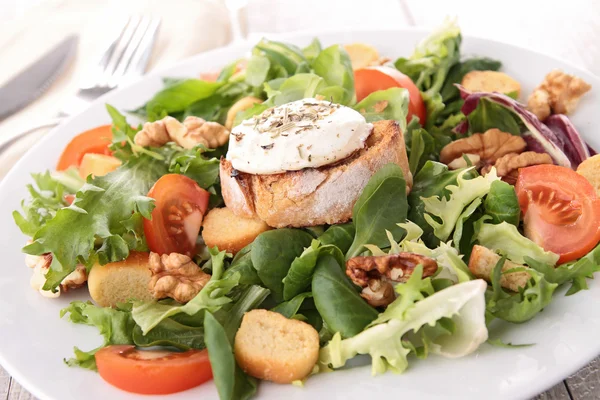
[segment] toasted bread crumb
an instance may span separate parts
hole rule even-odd
[[[595,189],[597,194],[600,196],[600,154],[598,154],[585,160],[579,165],[576,172],[585,177],[592,185]]]
[[[221,250],[225,250],[230,253],[236,254],[244,247],[253,241],[260,233],[272,229],[264,222],[255,218],[247,218],[235,215],[228,207],[212,209],[204,218],[202,236],[207,246],[212,247],[216,246]]]
[[[153,299],[152,294],[148,288],[149,283],[152,275],[149,266],[149,254],[144,252],[132,252],[126,260],[119,262],[111,263],[104,265],[95,265],[91,270],[88,279],[88,289],[93,300],[99,305],[103,307],[111,307],[121,303],[126,302],[132,299],[148,301]]]
[[[234,349],[237,362],[244,371],[254,377],[279,383],[290,383],[304,378],[310,374],[318,359],[319,349],[319,336],[317,331],[310,325],[304,322],[286,318],[278,313],[265,310],[253,310],[245,314],[240,327],[236,335]]]

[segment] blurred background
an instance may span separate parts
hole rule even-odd
[[[109,0],[0,0],[0,87],[71,34],[79,36],[74,57],[69,59],[64,68],[46,92],[22,110],[0,121],[0,145],[8,137],[53,119],[66,100],[76,93],[84,77],[97,62],[103,50],[122,29],[129,16],[135,14],[160,18],[160,24],[145,72],[165,67],[195,54],[225,45],[240,37],[256,40],[265,35],[302,30],[328,30],[377,28],[386,29],[409,26],[435,27],[447,16],[457,16],[464,35],[474,35],[526,47],[565,59],[600,75],[600,48],[596,40],[600,34],[600,2],[593,0],[552,1],[544,0],[507,0],[500,2],[477,2],[469,0],[379,0],[359,1],[337,0]],[[0,154],[0,178],[13,164],[45,131],[41,130],[35,134],[2,147]]]

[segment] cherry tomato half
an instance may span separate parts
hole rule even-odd
[[[155,199],[155,207],[153,211],[151,220],[144,219],[144,231],[149,249],[153,252],[164,254],[175,252],[191,256],[195,254],[196,242],[204,216],[207,210],[210,195],[193,180],[183,175],[175,174],[168,174],[161,177],[149,191],[148,196]]]
[[[559,264],[582,257],[595,247],[600,240],[600,201],[597,197],[594,187],[582,176],[568,168],[552,165],[537,165],[521,169],[515,186],[523,217],[525,235],[545,249],[560,255]]]
[[[113,153],[108,149],[112,141],[112,125],[104,125],[89,130],[82,133],[73,138],[65,148],[62,153],[57,166],[58,171],[65,170],[72,166],[79,166],[85,154],[90,153],[109,155]]]
[[[130,345],[113,345],[101,349],[95,355],[96,362],[99,374],[105,381],[118,388],[129,392],[143,394],[169,394],[174,393],[192,388],[212,379],[212,372],[207,350],[189,350],[181,353],[166,351],[139,350]]]

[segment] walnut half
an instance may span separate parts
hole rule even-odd
[[[466,153],[470,159],[477,159],[473,156],[479,157],[479,165],[475,164],[477,166],[493,165],[496,160],[509,153],[519,153],[526,149],[527,145],[523,138],[493,128],[488,130],[484,133],[480,133],[451,142],[443,148],[440,154],[440,161],[449,165],[463,165],[459,162]]]
[[[190,149],[201,143],[208,148],[216,148],[225,144],[229,139],[229,130],[223,126],[215,122],[209,122],[199,117],[189,116],[182,123],[172,117],[168,116],[160,120],[145,123],[142,129],[135,135],[134,142],[139,145],[146,147],[160,147],[171,141],[175,142],[183,148]]]
[[[170,297],[181,303],[186,303],[194,298],[207,283],[212,276],[205,273],[194,263],[190,257],[178,253],[164,254],[161,256],[156,253],[150,253],[149,263],[152,276],[149,286],[154,298],[159,299]]]
[[[495,166],[498,176],[502,178],[504,181],[513,185],[516,184],[518,176],[519,169],[530,166],[542,164],[554,164],[551,156],[545,153],[539,153],[530,151],[519,154],[513,153],[505,155],[496,161]],[[484,175],[490,171],[491,166],[487,166],[482,169],[481,173]]]
[[[416,267],[420,264],[423,266],[423,277],[431,276],[436,272],[438,267],[436,261],[428,257],[414,253],[406,252],[381,256],[365,256],[353,257],[346,262],[346,275],[357,285],[363,288],[361,295],[369,304],[376,307],[388,305],[395,300],[395,295],[393,286],[391,282],[406,282],[410,277]]]

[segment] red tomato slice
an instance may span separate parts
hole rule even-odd
[[[410,78],[392,67],[382,66],[376,66],[359,69],[354,72],[357,101],[360,101],[372,93],[376,91],[388,89],[394,87],[399,87],[407,89],[409,93],[409,105],[408,109],[407,122],[411,121],[413,114],[419,118],[421,124],[424,125],[426,120],[426,108],[422,99],[420,91]]]
[[[141,351],[130,345],[116,345],[103,348],[95,354],[96,363],[100,376],[109,383],[118,388],[129,392],[143,394],[171,394],[192,388],[212,379],[212,372],[207,350],[190,350],[180,353],[165,351]]]
[[[81,133],[71,140],[62,153],[57,166],[58,171],[65,170],[72,166],[79,166],[85,154],[92,153],[108,155],[112,154],[108,147],[112,141],[112,125],[103,125]]]
[[[582,257],[595,247],[600,240],[600,202],[592,185],[582,176],[568,168],[552,165],[539,165],[521,169],[516,183],[516,189],[524,221],[524,230],[526,236],[545,249],[560,255],[559,264]]]
[[[144,231],[149,249],[153,252],[164,254],[175,252],[191,256],[195,254],[196,242],[204,216],[207,210],[210,195],[193,180],[185,176],[177,174],[169,174],[161,177],[149,191],[148,196],[155,199],[155,207],[153,211],[151,220],[144,219]]]

